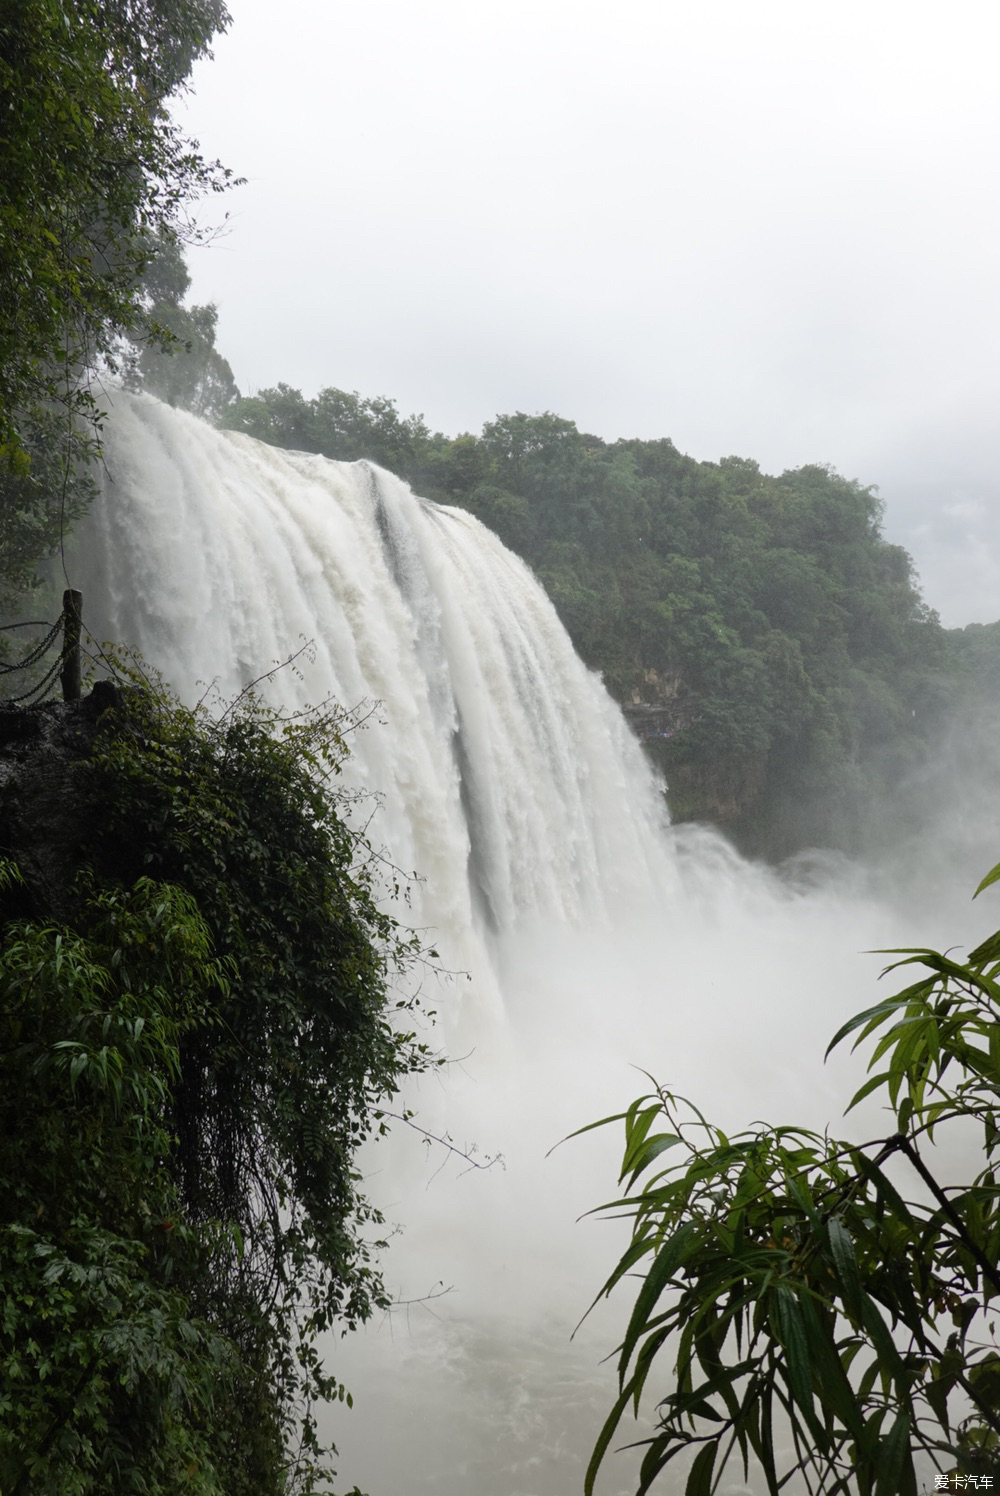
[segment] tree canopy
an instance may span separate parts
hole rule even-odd
[[[142,319],[137,328],[137,342],[125,368],[125,383],[132,390],[143,390],[173,406],[186,409],[206,420],[215,420],[239,395],[230,365],[216,347],[217,308],[212,304],[189,306],[184,305],[191,282],[180,243],[172,234],[159,234],[155,252],[142,277]]]
[[[30,582],[35,566],[91,494],[85,467],[99,435],[102,414],[92,384],[96,372],[118,366],[124,337],[147,333],[141,280],[158,247],[188,233],[187,207],[196,196],[225,187],[231,173],[202,159],[171,119],[165,105],[229,19],[222,0],[9,0],[0,19],[0,151],[5,165],[0,183],[0,296],[5,310],[0,338],[0,583],[12,589]]]

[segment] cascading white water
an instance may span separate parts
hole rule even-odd
[[[187,700],[199,696],[210,679],[226,697],[310,640],[314,657],[305,681],[293,670],[279,672],[267,689],[285,706],[332,696],[348,706],[377,702],[384,726],[365,733],[349,772],[385,798],[378,828],[398,866],[419,872],[417,924],[432,924],[454,965],[475,967],[482,982],[490,965],[468,942],[506,931],[519,919],[608,921],[641,900],[669,896],[673,874],[661,837],[662,805],[640,751],[597,681],[577,659],[550,603],[522,563],[469,514],[420,501],[399,479],[366,463],[338,464],[316,456],[279,451],[236,434],[222,434],[153,400],[118,397],[108,446],[106,494],[86,533],[87,622],[95,634],[134,645]]]
[[[598,1323],[571,1349],[568,1336],[614,1258],[608,1236],[573,1219],[614,1192],[611,1141],[573,1143],[546,1161],[545,1152],[571,1129],[625,1104],[644,1084],[628,1063],[651,1070],[733,1126],[763,1115],[823,1124],[838,1115],[844,1076],[819,1068],[826,1038],[863,1000],[876,963],[857,958],[866,947],[967,938],[964,929],[903,925],[857,878],[798,891],[743,863],[711,834],[668,831],[657,784],[612,702],[576,658],[552,607],[526,568],[468,514],[420,501],[395,477],[365,463],[343,465],[221,433],[146,398],[114,397],[104,497],[86,527],[73,581],[84,589],[86,622],[97,636],[134,645],[189,700],[213,681],[229,696],[311,640],[310,664],[277,672],[267,689],[290,708],[334,696],[349,707],[377,701],[380,722],[353,736],[350,775],[385,798],[373,832],[397,865],[420,874],[408,920],[431,931],[446,967],[471,974],[435,994],[445,1049],[463,1059],[441,1083],[425,1083],[416,1101],[429,1128],[504,1154],[507,1170],[438,1176],[406,1142],[371,1158],[371,1190],[407,1230],[387,1269],[409,1299],[444,1281],[455,1292],[393,1318],[351,1351],[332,1343],[332,1364],[358,1395],[355,1413],[331,1415],[330,1429],[344,1452],[343,1476],[383,1496],[566,1496],[579,1491],[590,1445],[612,1392],[599,1358],[615,1345],[615,1327]],[[628,1491],[628,1465],[610,1464],[605,1491]]]

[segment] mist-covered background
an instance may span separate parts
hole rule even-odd
[[[219,303],[219,342],[244,393],[285,380],[310,395],[326,384],[390,397],[443,432],[477,431],[499,411],[551,409],[604,438],[668,436],[693,457],[752,456],[769,472],[817,461],[878,488],[887,506],[885,536],[913,553],[927,600],[951,627],[997,616],[1000,546],[995,509],[998,296],[996,279],[998,98],[992,73],[1000,21],[984,4],[742,2],[738,0],[508,3],[289,0],[279,11],[260,0],[232,0],[233,23],[178,108],[183,127],[249,180],[230,202],[229,234],[190,257],[194,299]]]

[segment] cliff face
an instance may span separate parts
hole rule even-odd
[[[622,711],[642,742],[667,741],[691,722],[694,706],[680,676],[666,676],[654,669],[647,668],[642,670],[642,679],[629,688],[627,698],[621,702]]]
[[[728,759],[710,764],[684,763],[669,765],[664,769],[668,777],[668,800],[673,820],[708,822],[735,837],[743,845],[746,839],[744,828],[751,822],[760,803],[765,784],[765,766],[759,762]]]
[[[689,758],[679,750],[675,738],[698,719],[698,701],[679,674],[668,674],[646,667],[627,691],[627,698],[621,702],[623,714],[666,779],[668,805],[674,822],[694,821],[710,823],[742,840],[758,809],[766,782],[766,764],[761,760],[728,758],[707,761]]]

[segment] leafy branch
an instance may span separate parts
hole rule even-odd
[[[627,1192],[596,1211],[632,1220],[631,1242],[594,1302],[607,1296],[626,1276],[639,1276],[640,1287],[618,1354],[619,1393],[597,1440],[586,1478],[588,1496],[627,1408],[637,1416],[664,1357],[672,1356],[673,1378],[657,1396],[657,1427],[644,1439],[637,1489],[640,1496],[678,1456],[688,1462],[686,1496],[710,1496],[737,1457],[747,1479],[752,1463],[774,1496],[797,1474],[813,1493],[916,1496],[918,1454],[950,1474],[989,1474],[1000,1455],[1000,1354],[984,1323],[1000,1292],[1000,1192],[995,1171],[1000,1081],[1000,931],[960,961],[932,950],[903,951],[887,971],[917,965],[928,974],[843,1025],[830,1044],[874,1042],[868,1077],[847,1108],[882,1092],[895,1116],[896,1133],[858,1145],[799,1127],[758,1124],[730,1138],[684,1099],[658,1085],[621,1113],[579,1130],[624,1123],[625,1143],[619,1180]],[[983,1127],[986,1164],[968,1183],[947,1187],[936,1178],[923,1152],[944,1125],[971,1121]],[[914,1200],[902,1196],[893,1159],[907,1160],[927,1192]],[[791,1449],[774,1434],[778,1417],[791,1434]],[[976,892],[1000,880],[999,864]]]

